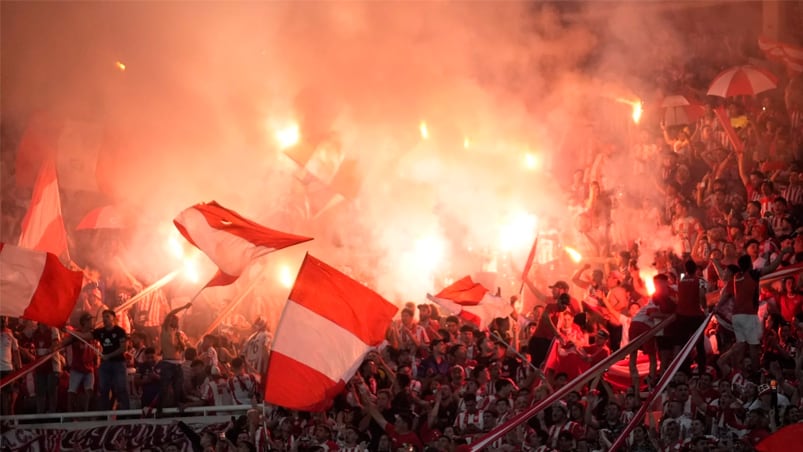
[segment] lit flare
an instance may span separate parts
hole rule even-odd
[[[633,109],[632,114],[632,118],[635,124],[639,124],[643,111],[643,106],[641,101],[637,101],[631,104]]]
[[[568,254],[570,258],[574,263],[578,263],[582,261],[582,256],[580,252],[573,248],[568,246],[564,246],[564,251]]]
[[[537,170],[540,166],[540,159],[538,155],[532,152],[527,152],[524,157],[524,165],[526,169],[531,170]]]
[[[294,282],[294,278],[289,266],[285,265],[280,265],[277,276],[278,281],[281,286],[288,289],[292,287]]]
[[[299,124],[292,123],[284,127],[280,128],[275,131],[275,138],[281,150],[290,148],[296,145],[300,142],[301,136]]]
[[[508,221],[500,226],[499,245],[501,251],[508,252],[517,249],[526,247],[531,244],[536,233],[537,219],[535,215],[525,212],[517,212],[509,217]]]
[[[429,139],[429,134],[428,127],[425,121],[421,121],[419,125],[419,131],[422,139],[426,140]]]
[[[115,64],[116,68],[121,72],[124,72],[126,69],[126,65],[120,61],[116,61]]]
[[[645,285],[646,290],[649,296],[652,296],[656,290],[655,285],[653,279],[656,274],[657,276],[657,271],[653,269],[648,270],[639,270],[639,276],[643,281]]]

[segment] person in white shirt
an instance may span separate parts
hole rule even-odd
[[[267,329],[266,323],[263,319],[259,318],[253,323],[253,329],[254,333],[246,340],[243,351],[245,362],[250,370],[255,373],[257,377],[260,381],[267,371],[267,366],[272,339],[272,335]]]
[[[21,362],[20,351],[18,342],[7,325],[7,316],[0,316],[0,379],[10,374],[15,370],[21,368]],[[14,408],[17,396],[17,392],[16,385],[12,383],[4,387],[0,396],[2,403],[0,410],[1,415],[13,415],[15,411]]]

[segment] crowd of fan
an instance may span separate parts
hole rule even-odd
[[[472,442],[532,406],[611,353],[673,314],[677,320],[630,357],[630,384],[620,385],[607,378],[595,379],[509,432],[489,448],[504,451],[605,451],[625,427],[676,354],[712,311],[714,315],[689,359],[678,369],[666,390],[627,439],[628,451],[750,451],[759,441],[781,427],[801,421],[803,381],[803,298],[799,273],[765,286],[758,280],[770,272],[803,263],[803,168],[801,111],[787,111],[778,96],[727,104],[729,117],[745,147],[732,144],[709,104],[694,124],[643,126],[626,154],[630,156],[628,173],[656,187],[637,199],[621,200],[615,194],[616,182],[605,179],[605,166],[612,149],[604,145],[586,168],[578,169],[567,193],[581,232],[604,255],[613,256],[602,266],[582,265],[568,281],[557,281],[546,291],[528,279],[523,282],[539,302],[526,314],[515,312],[483,329],[454,316],[441,315],[435,305],[409,303],[388,330],[387,346],[369,355],[328,412],[292,412],[273,406],[257,409],[272,336],[259,318],[250,331],[223,330],[191,341],[181,329],[178,313],[187,306],[174,307],[158,290],[124,313],[112,309],[137,292],[128,287],[107,286],[99,275],[83,290],[70,334],[24,320],[3,318],[0,333],[0,371],[4,377],[39,357],[61,350],[29,376],[2,389],[3,414],[140,408],[160,414],[165,407],[237,404],[255,407],[230,425],[223,438],[211,431],[197,432],[179,422],[194,450],[233,450],[450,451]],[[644,207],[642,220],[671,229],[678,250],[663,250],[646,259],[653,262],[649,276],[638,266],[644,249],[617,238],[611,214],[622,202]],[[682,70],[666,72],[663,83],[677,90],[691,83]]]

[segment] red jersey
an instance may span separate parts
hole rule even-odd
[[[738,274],[734,277],[733,285],[734,303],[733,314],[741,314],[756,315],[758,311],[758,303],[759,287],[756,272],[752,271]]]
[[[408,432],[403,434],[399,434],[392,423],[387,423],[385,427],[385,432],[387,433],[393,444],[393,449],[397,450],[405,445],[413,445],[417,450],[421,450],[423,446],[418,436],[413,432]]]
[[[532,336],[541,338],[552,339],[555,335],[554,331],[547,325],[546,317],[548,317],[557,328],[561,311],[560,311],[557,303],[551,303],[545,306],[544,311],[536,329]]]
[[[689,277],[681,280],[678,285],[678,299],[676,313],[683,316],[690,317],[697,317],[705,315],[701,303],[701,289],[704,285],[704,281],[696,277]]]
[[[82,373],[93,373],[98,366],[97,353],[82,341],[75,340],[70,346],[67,351],[68,364],[72,370]]]

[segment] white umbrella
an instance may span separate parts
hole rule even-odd
[[[665,109],[663,117],[664,123],[668,126],[688,124],[694,123],[702,114],[703,110],[701,106],[689,100],[686,96],[680,95],[672,95],[663,99],[661,106]]]

